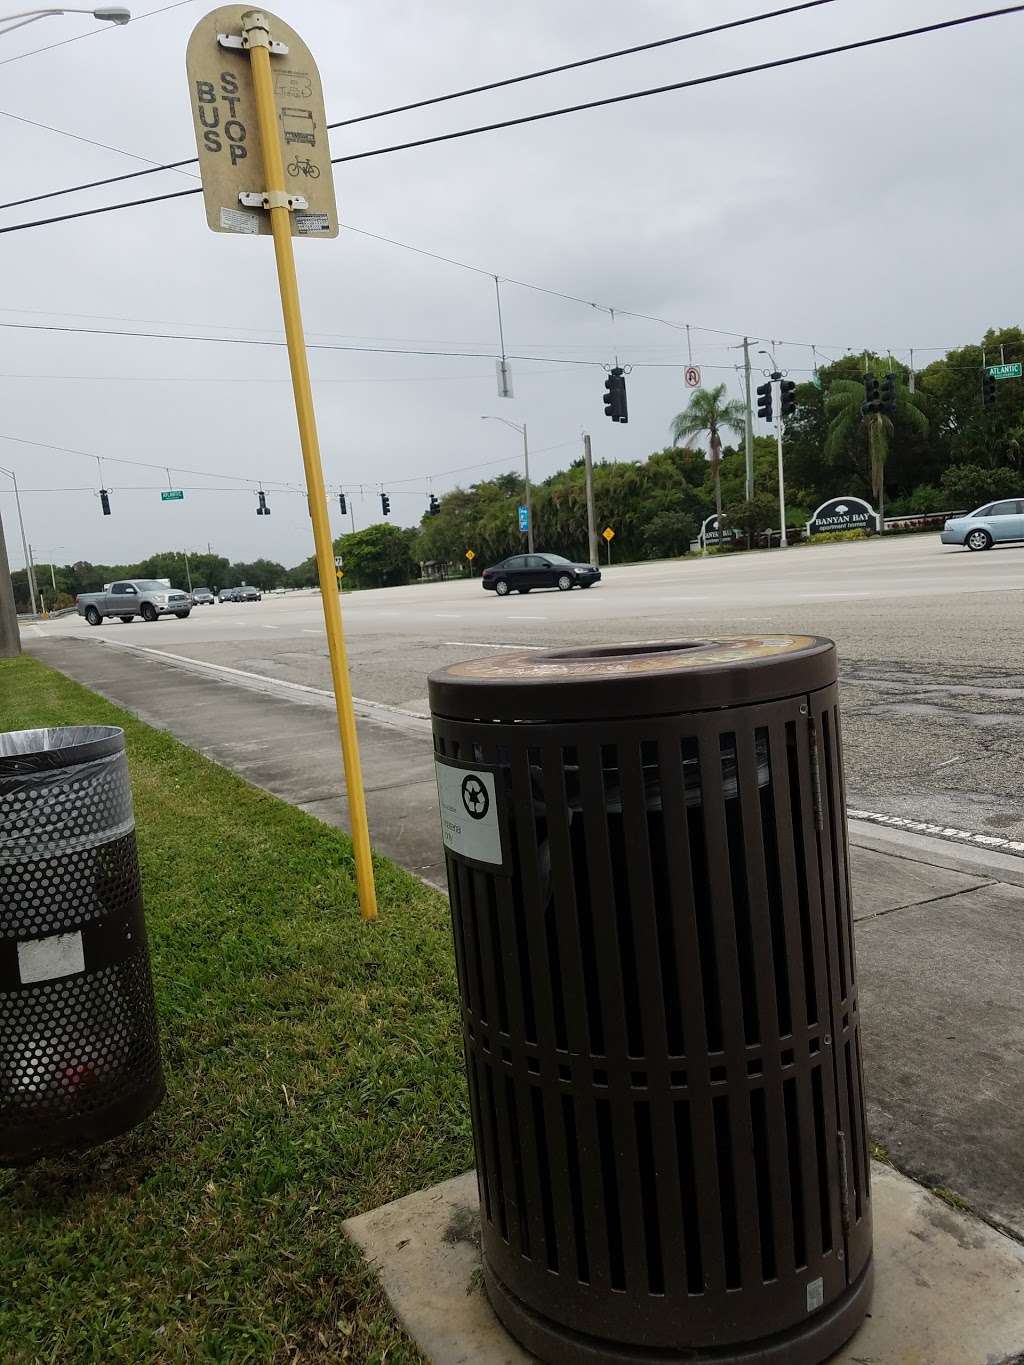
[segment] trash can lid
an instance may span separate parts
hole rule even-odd
[[[819,636],[774,634],[509,652],[454,664],[430,674],[428,685],[432,713],[450,718],[508,722],[578,720],[638,717],[753,704],[815,691],[837,681],[835,643]]]
[[[0,777],[53,770],[76,765],[115,755],[124,749],[124,731],[117,726],[60,726],[0,733]]]

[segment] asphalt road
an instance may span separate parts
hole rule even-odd
[[[345,595],[343,611],[356,696],[424,714],[427,674],[435,667],[491,649],[654,640],[771,631],[817,633],[834,638],[840,651],[849,800],[862,809],[1019,838],[1024,836],[1024,633],[1018,624],[1024,601],[1024,546],[1001,547],[980,555],[941,546],[935,535],[616,567],[592,591],[547,592],[497,599],[469,580]],[[27,639],[77,635],[124,643],[317,688],[330,686],[320,598],[313,593],[195,609],[188,621],[163,620],[155,624],[106,622],[94,630],[75,617],[29,626]]]

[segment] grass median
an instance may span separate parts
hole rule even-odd
[[[473,1160],[458,1033],[457,994],[445,900],[393,864],[377,860],[381,918],[369,926],[359,921],[351,846],[346,837],[247,783],[61,675],[25,657],[0,664],[0,730],[80,723],[122,725],[126,734],[168,1093],[162,1108],[131,1135],[77,1157],[0,1173],[0,1360],[14,1362],[347,1361],[404,1364],[422,1359],[396,1324],[373,1277],[341,1232],[342,1219],[464,1170]]]

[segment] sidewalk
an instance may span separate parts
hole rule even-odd
[[[850,825],[869,1124],[873,1137],[899,1168],[926,1186],[951,1192],[992,1225],[1024,1241],[1024,1162],[1020,1160],[1024,1082],[1024,859],[854,822]],[[256,784],[332,824],[344,824],[346,813],[333,700],[317,690],[231,677],[230,671],[186,668],[148,654],[82,640],[31,641],[29,652]],[[359,728],[374,848],[439,887],[444,885],[429,728],[424,720],[363,703]]]

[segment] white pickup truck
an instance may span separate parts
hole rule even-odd
[[[190,596],[181,590],[172,588],[168,582],[148,579],[131,579],[118,581],[105,586],[103,592],[82,594],[76,598],[76,610],[91,626],[99,626],[105,617],[112,617],[128,622],[137,616],[150,623],[163,615],[172,614],[182,620],[189,616],[192,603]]]

